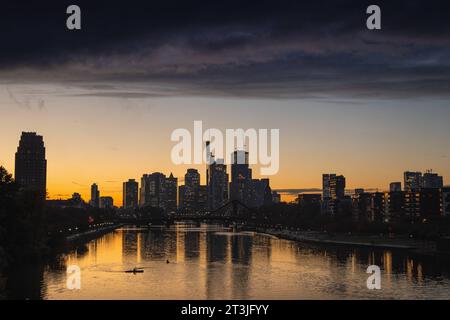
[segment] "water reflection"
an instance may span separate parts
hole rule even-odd
[[[8,286],[10,298],[55,299],[349,299],[369,299],[386,298],[393,299],[449,298],[450,287],[449,262],[441,259],[418,257],[406,253],[383,250],[357,249],[339,246],[321,246],[302,244],[265,235],[249,233],[233,233],[231,229],[212,225],[191,226],[184,224],[177,224],[169,228],[161,227],[146,229],[131,227],[122,228],[90,242],[68,254],[60,256],[47,266],[21,269],[11,276]],[[82,270],[81,290],[69,290],[65,289],[66,265],[77,264]],[[382,272],[382,289],[373,291],[366,289],[366,267],[372,264],[380,265]],[[141,274],[131,274],[122,272],[135,267],[142,267],[146,271]]]

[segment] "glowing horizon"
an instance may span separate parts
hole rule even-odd
[[[323,103],[303,100],[229,99],[188,97],[184,98],[149,99],[89,98],[63,97],[45,94],[45,108],[20,108],[5,93],[0,91],[0,106],[5,125],[0,128],[3,143],[0,147],[0,162],[9,172],[14,173],[14,157],[22,131],[35,131],[44,137],[47,162],[47,188],[50,199],[68,198],[75,192],[80,193],[87,202],[90,198],[90,185],[94,182],[98,184],[102,196],[113,196],[115,206],[122,205],[122,183],[131,178],[139,182],[143,173],[161,172],[168,175],[172,172],[179,180],[180,185],[187,168],[198,168],[204,185],[206,165],[175,165],[171,163],[170,152],[175,143],[170,141],[170,133],[177,128],[192,129],[194,120],[202,119],[207,127],[228,128],[280,128],[280,170],[277,175],[269,177],[272,189],[294,189],[321,188],[322,174],[332,172],[345,175],[347,179],[347,189],[364,188],[387,190],[390,181],[403,181],[403,171],[424,171],[431,168],[444,177],[445,183],[450,176],[447,156],[443,150],[449,150],[450,128],[444,124],[450,116],[450,112],[443,102],[435,101],[428,102],[430,112],[422,109],[420,101],[371,101],[353,105]],[[258,170],[253,170],[255,178],[259,178]]]

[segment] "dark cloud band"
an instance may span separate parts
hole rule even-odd
[[[68,31],[65,27],[65,9],[71,1],[21,3],[11,1],[4,4],[0,18],[0,34],[3,44],[0,56],[0,79],[5,82],[40,81],[77,84],[89,83],[93,86],[82,95],[114,96],[140,98],[179,95],[210,95],[277,98],[338,96],[353,97],[386,97],[430,96],[448,98],[450,78],[450,4],[446,1],[377,1],[382,10],[382,30],[370,31],[365,28],[365,9],[371,1],[319,1],[226,1],[222,2],[200,1],[76,1],[82,10],[82,31]],[[161,84],[165,89],[146,92],[156,84]],[[140,88],[127,91],[122,88],[123,83]],[[98,90],[102,85],[107,89]]]

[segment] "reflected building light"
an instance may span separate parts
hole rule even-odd
[[[184,262],[185,260],[185,233],[184,226],[176,224],[175,228],[176,240],[176,256],[177,262]]]
[[[353,274],[354,272],[355,274],[356,270],[357,261],[355,252],[354,251],[351,255],[350,260],[351,258],[351,270]]]
[[[137,235],[137,246],[136,259],[136,263],[141,263],[142,259],[141,258],[141,245],[142,237],[141,239],[142,234],[139,232]]]
[[[417,268],[417,280],[419,285],[422,285],[423,283],[423,273],[422,264],[418,263]]]
[[[406,270],[406,274],[407,278],[411,283],[413,280],[413,275],[414,265],[414,261],[410,258],[408,258],[406,264],[407,269]]]
[[[384,270],[386,274],[391,275],[392,273],[392,252],[388,251],[385,251],[383,256],[384,266]]]
[[[207,245],[207,234],[205,230],[203,225],[202,224],[199,236],[199,261],[200,265],[205,266],[207,263],[207,254],[208,250]]]
[[[368,259],[368,265],[372,265],[376,264],[375,262],[376,258],[375,260],[375,253],[373,251],[369,254]]]
[[[383,258],[384,262],[384,272],[386,276],[386,287],[390,288],[391,287],[392,273],[392,252],[390,251],[385,251],[384,254]]]
[[[226,239],[226,254],[225,261],[227,261],[227,264],[231,264],[233,263],[232,258],[233,260],[233,254],[232,252],[233,248],[233,244],[232,237],[227,236]]]

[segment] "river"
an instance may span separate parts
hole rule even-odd
[[[420,257],[401,251],[377,250],[339,246],[305,244],[250,232],[233,233],[232,229],[220,226],[203,224],[199,226],[184,224],[177,224],[172,226],[151,228],[123,227],[89,242],[85,245],[57,257],[52,263],[39,267],[18,268],[14,275],[10,278],[8,298],[31,299],[446,299],[450,298],[450,262],[438,258]],[[381,290],[368,290],[366,283],[368,276],[365,269],[373,263],[381,267]],[[66,269],[68,265],[77,265],[80,269],[81,289],[69,290],[66,285]],[[123,272],[136,267],[143,268],[144,273],[133,274]]]

